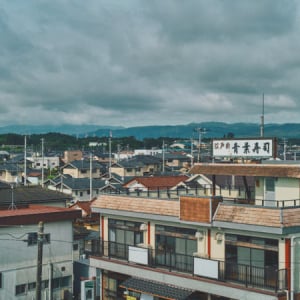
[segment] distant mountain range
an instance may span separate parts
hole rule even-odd
[[[203,138],[221,138],[229,136],[237,138],[254,137],[260,137],[260,124],[248,123],[234,123],[212,122],[204,122],[202,123],[192,123],[185,125],[174,125],[170,126],[166,125],[156,126],[146,126],[123,128],[125,127],[89,125],[71,125],[69,124],[53,126],[49,125],[39,126],[32,126],[28,125],[24,126],[19,125],[0,127],[0,134],[13,133],[25,135],[36,134],[43,134],[51,132],[61,133],[81,137],[92,137],[99,136],[97,137],[109,136],[111,131],[113,137],[124,137],[133,136],[137,139],[166,137],[175,138],[197,138],[199,135],[199,127],[205,132],[201,134]],[[289,123],[285,124],[265,124],[264,129],[264,137],[290,138],[300,138],[300,123]]]

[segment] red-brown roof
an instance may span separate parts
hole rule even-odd
[[[67,220],[72,220],[81,217],[81,211],[75,210],[73,209],[56,207],[39,205],[30,205],[26,208],[19,208],[11,210],[12,209],[6,210],[0,210],[0,225],[19,225],[32,224],[36,224],[41,221],[44,222],[53,222]]]
[[[226,175],[232,175],[266,177],[281,177],[300,178],[300,165],[282,164],[221,164],[216,164],[212,163],[210,164],[198,164],[194,165],[190,172],[191,174],[195,174]]]
[[[189,177],[185,175],[181,175],[177,176],[163,176],[143,177],[136,177],[131,180],[124,185],[124,187],[129,187],[132,183],[137,182],[142,185],[151,190],[151,189],[166,188],[170,188],[174,187],[180,183],[186,181]]]

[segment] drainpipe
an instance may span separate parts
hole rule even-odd
[[[294,284],[295,278],[294,280],[295,266],[295,255],[296,251],[295,250],[296,245],[296,240],[300,238],[300,235],[295,235],[291,237],[291,266],[290,270],[291,276],[291,289],[290,293],[291,295],[290,300],[294,300]]]

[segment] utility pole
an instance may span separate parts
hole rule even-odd
[[[261,121],[260,136],[263,137],[264,137],[264,95],[263,93],[262,104],[262,110]]]
[[[191,138],[191,154],[190,152],[191,158],[191,166],[192,168],[194,163],[193,158],[194,160],[193,153],[193,138]]]
[[[25,134],[24,141],[24,186],[28,185],[27,184],[27,152],[26,154],[27,150],[27,138]]]
[[[37,255],[37,264],[36,283],[36,300],[41,300],[41,292],[42,272],[42,268],[43,252],[43,248],[44,230],[44,226],[43,222],[39,222],[38,228],[37,239],[38,252]]]
[[[163,139],[162,154],[162,172],[164,175],[165,171],[165,144]]]
[[[92,153],[90,153],[90,202],[92,199]]]
[[[42,188],[44,188],[44,138],[41,139],[42,145]]]
[[[112,133],[110,130],[109,143],[109,180],[111,177],[111,167],[112,163],[111,144]]]

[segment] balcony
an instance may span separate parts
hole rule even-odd
[[[130,264],[156,269],[160,269],[171,272],[176,272],[181,273],[195,277],[210,279],[222,282],[233,283],[241,285],[248,288],[253,288],[267,290],[276,293],[287,289],[287,273],[286,269],[278,269],[275,267],[260,267],[231,263],[196,256],[188,255],[162,250],[148,248],[144,246],[133,246],[114,242],[100,241],[98,250],[89,254],[95,257],[103,257],[111,259],[123,260]]]

